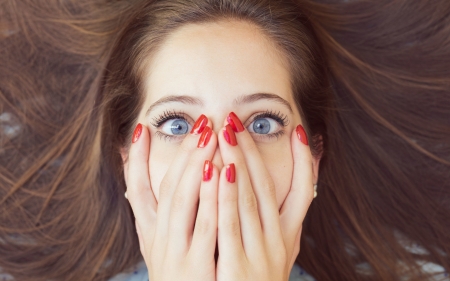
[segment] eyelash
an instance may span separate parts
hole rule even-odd
[[[185,116],[185,113],[183,112],[178,112],[174,110],[172,111],[164,111],[163,114],[162,114],[157,117],[153,118],[153,122],[155,123],[151,123],[155,128],[159,128],[167,121],[173,119],[181,119],[186,121],[187,123],[188,121]]]
[[[155,128],[159,128],[167,121],[174,119],[180,119],[185,121],[189,123],[184,112],[178,112],[174,110],[170,111],[165,111],[157,117],[153,118],[153,122],[151,123]],[[278,112],[268,110],[264,112],[251,117],[251,121],[250,124],[256,120],[262,118],[271,118],[277,122],[280,126],[285,127],[290,123],[287,116],[278,111]],[[275,137],[278,139],[280,136],[284,135],[285,131],[280,129],[278,132],[270,134],[263,135],[259,134],[255,134],[259,138],[266,138],[271,139]],[[160,139],[164,138],[165,141],[172,140],[178,136],[164,134],[164,133],[157,131],[156,134]]]

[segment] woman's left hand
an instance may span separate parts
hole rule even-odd
[[[301,142],[298,133],[302,128],[293,131],[291,138],[291,142],[294,164],[291,188],[279,212],[276,197],[276,187],[264,164],[259,152],[250,134],[242,125],[239,120],[234,120],[232,126],[228,125],[224,128],[223,133],[218,134],[219,144],[224,166],[220,175],[218,201],[218,242],[219,256],[216,272],[216,280],[221,281],[248,280],[287,281],[296,257],[300,251],[299,243],[302,227],[302,223],[313,197],[313,168],[310,147]],[[302,138],[306,140],[306,135],[302,133]]]

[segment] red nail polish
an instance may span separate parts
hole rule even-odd
[[[208,181],[212,178],[213,166],[212,162],[208,160],[206,160],[204,164],[203,175],[203,181]]]
[[[200,148],[201,148],[205,147],[208,143],[211,137],[212,133],[212,131],[210,127],[206,126],[201,135],[199,139],[197,147]]]
[[[235,132],[240,132],[244,131],[245,128],[240,120],[237,115],[233,112],[231,112],[227,117],[227,121],[231,126]]]
[[[236,176],[235,165],[232,163],[228,165],[226,169],[226,177],[228,182],[233,183],[235,182],[235,174]]]
[[[237,141],[235,133],[232,128],[231,125],[226,125],[224,130],[223,131],[224,137],[225,139],[230,145],[235,146],[238,144]]]
[[[134,131],[132,139],[132,143],[135,143],[139,138],[142,132],[142,125],[139,123],[138,123]]]
[[[208,122],[208,118],[204,115],[202,114],[197,120],[194,125],[190,133],[193,134],[198,134],[202,133]]]
[[[300,141],[306,145],[308,145],[308,141],[306,133],[302,125],[299,124],[296,128],[296,132],[298,137]]]

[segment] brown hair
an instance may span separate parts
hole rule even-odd
[[[315,155],[322,155],[318,186],[319,196],[313,201],[304,224],[298,263],[318,280],[423,280],[427,278],[416,261],[430,261],[450,270],[450,227],[447,223],[450,203],[450,94],[450,3],[446,1],[358,1],[323,3],[308,1],[231,0],[99,1],[93,4],[91,0],[34,2],[30,0],[2,2],[0,26],[0,53],[7,58],[0,66],[0,269],[20,280],[103,280],[130,267],[141,259],[131,210],[123,194],[125,187],[119,148],[127,147],[142,101],[141,76],[151,55],[158,50],[168,34],[183,24],[235,19],[255,24],[278,46],[291,70],[293,91]],[[407,250],[411,243],[419,244],[426,253]]]

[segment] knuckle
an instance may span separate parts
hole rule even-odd
[[[196,146],[193,146],[192,143],[189,138],[186,138],[181,144],[179,147],[180,152],[182,153],[189,154],[194,150]]]
[[[244,138],[243,141],[243,146],[244,146],[246,151],[252,153],[256,151],[259,152],[258,148],[255,143],[251,137],[250,135],[249,138]]]
[[[267,183],[266,188],[267,192],[272,198],[276,198],[276,189],[275,184],[270,176],[267,176],[266,180],[264,181]]]
[[[238,201],[237,194],[231,193],[227,193],[219,197],[220,202],[224,204],[225,206],[234,205],[238,203]]]
[[[213,227],[211,222],[205,219],[198,219],[195,227],[199,235],[204,236],[210,233],[211,232]]]
[[[194,170],[198,170],[202,163],[201,162],[198,158],[200,157],[195,157],[195,155],[192,155],[189,160],[186,164],[186,170],[190,170],[190,171]]]
[[[240,235],[240,226],[238,221],[232,220],[225,223],[225,227],[232,236],[235,237]]]
[[[165,176],[160,183],[159,196],[161,198],[165,198],[169,196],[171,189],[171,183]]]
[[[277,247],[275,251],[273,252],[272,256],[276,264],[277,263],[279,265],[284,267],[288,260],[287,253],[286,249],[284,245],[280,245],[282,246]]]
[[[239,158],[237,159],[236,159],[234,163],[237,170],[238,169],[247,169],[246,162],[243,160],[245,159]]]
[[[252,194],[246,194],[248,195],[244,196],[244,207],[247,211],[252,212],[257,212],[258,208],[258,204],[256,199],[254,195]]]
[[[173,197],[171,205],[171,208],[172,212],[178,212],[183,209],[183,208],[185,204],[185,199],[183,195],[179,193],[176,192]]]

